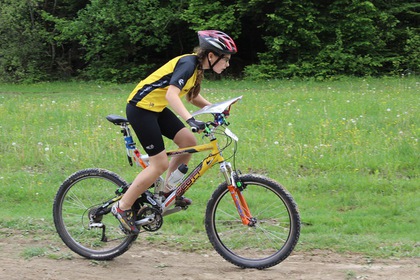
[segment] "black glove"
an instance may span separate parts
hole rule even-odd
[[[206,127],[206,126],[205,122],[200,121],[195,119],[192,117],[186,121],[191,127],[193,132],[196,132],[204,130]]]

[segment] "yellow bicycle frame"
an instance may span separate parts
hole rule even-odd
[[[181,196],[203,175],[213,166],[218,163],[224,162],[224,159],[220,152],[218,148],[217,139],[213,139],[210,143],[169,151],[167,153],[168,157],[184,154],[191,153],[196,153],[211,150],[211,152],[183,181],[178,187],[174,193],[175,194],[172,199],[170,195],[164,204],[165,207],[170,206],[176,196]]]
[[[249,208],[241,192],[233,175],[234,173],[231,168],[230,163],[226,162],[219,148],[217,139],[212,135],[209,143],[167,151],[167,156],[171,157],[179,155],[197,153],[207,151],[211,151],[211,152],[181,183],[164,201],[161,206],[162,214],[166,212],[170,213],[169,209],[175,202],[176,197],[180,197],[202,176],[212,167],[216,164],[220,164],[220,169],[225,178],[228,189],[239,214],[244,225],[250,225],[252,218]],[[133,143],[128,152],[129,157],[133,158],[137,166],[141,166],[143,168],[147,168],[148,164],[148,155],[142,155]],[[127,135],[131,136],[127,124],[120,124],[126,131]]]
[[[239,189],[235,185],[235,180],[232,176],[232,171],[229,163],[226,163],[218,146],[218,141],[214,137],[210,143],[196,146],[173,150],[167,152],[168,157],[189,153],[196,153],[211,150],[211,152],[182,182],[177,188],[164,202],[162,206],[162,212],[164,213],[174,202],[176,197],[182,196],[191,186],[213,166],[218,163],[221,164],[221,171],[224,175],[227,183],[229,191],[240,216],[243,224],[246,225],[250,224],[252,216],[244,197]]]

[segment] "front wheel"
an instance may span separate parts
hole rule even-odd
[[[226,260],[242,268],[253,268],[262,269],[274,266],[281,262],[290,255],[298,241],[300,230],[300,219],[297,206],[290,194],[278,183],[270,179],[257,175],[249,174],[238,177],[243,185],[242,195],[246,201],[254,222],[250,225],[243,225],[234,202],[227,187],[227,183],[222,183],[215,191],[207,205],[205,220],[205,225],[208,237],[215,250]]]
[[[125,235],[119,227],[119,221],[109,212],[112,205],[117,199],[115,194],[115,190],[121,187],[127,186],[127,182],[114,173],[103,169],[91,168],[78,171],[66,179],[59,188],[54,200],[53,211],[54,222],[57,232],[63,241],[71,250],[84,257],[97,260],[110,260],[126,252],[138,235]]]

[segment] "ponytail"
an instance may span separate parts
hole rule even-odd
[[[208,51],[200,48],[201,47],[198,47],[194,49],[194,53],[196,53],[198,61],[199,62],[197,68],[197,75],[196,80],[194,85],[187,94],[187,99],[189,102],[193,100],[199,93],[201,88],[201,83],[204,77],[204,74],[203,63],[208,53]]]

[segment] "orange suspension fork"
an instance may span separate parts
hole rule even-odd
[[[243,224],[246,225],[250,225],[251,223],[251,219],[252,217],[249,209],[244,197],[239,189],[235,187],[232,185],[228,185],[228,189],[231,195],[236,207],[238,211],[238,213],[241,218]]]

